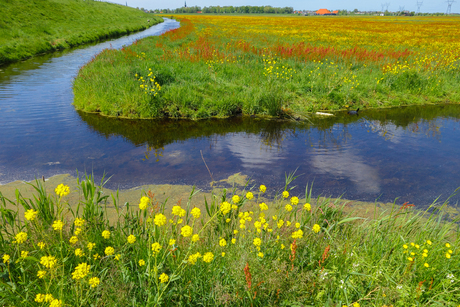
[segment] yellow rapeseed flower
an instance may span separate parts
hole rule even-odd
[[[222,247],[225,247],[227,244],[226,240],[223,238],[222,237],[219,241],[219,245]]]
[[[45,243],[44,242],[41,242],[37,243],[37,244],[40,249],[43,249],[45,247]]]
[[[259,252],[258,255],[258,257],[263,258],[264,256],[265,255],[261,252]]]
[[[253,240],[253,244],[257,247],[260,247],[262,243],[262,240],[260,238],[256,238]]]
[[[407,243],[406,245],[405,243],[403,246],[404,249],[407,249],[408,247]]]
[[[300,223],[297,222],[295,225],[296,228],[300,228],[301,224],[300,226]]]
[[[88,250],[90,250],[90,251],[94,248],[96,244],[94,243],[89,242],[87,245]]]
[[[107,256],[113,255],[114,253],[114,248],[110,246],[109,246],[105,248],[105,251],[104,251]]]
[[[195,242],[199,241],[199,235],[197,234],[195,234],[193,235],[191,240],[193,241],[191,242]]]
[[[140,259],[138,263],[139,263],[139,266],[144,266],[145,265],[145,261],[142,259]]]
[[[186,212],[186,211],[179,206],[178,205],[174,205],[176,206],[173,206],[172,210],[172,214],[176,216],[182,217],[185,216]]]
[[[161,250],[161,246],[158,242],[154,242],[151,246],[152,251],[152,255],[154,256]]]
[[[44,295],[44,301],[47,302],[51,303],[54,299],[52,295],[53,294],[48,294]]]
[[[109,230],[104,230],[102,233],[102,237],[106,239],[109,239],[111,234]]]
[[[288,203],[285,207],[285,210],[288,212],[292,211],[293,207],[289,204]]]
[[[231,204],[225,201],[220,204],[220,210],[223,215],[224,215],[228,214],[231,210]]]
[[[431,245],[433,243],[429,240],[428,240],[425,242],[429,245]]]
[[[176,240],[174,239],[170,239],[169,242],[169,246],[173,246],[176,242]]]
[[[45,274],[46,276],[46,271],[42,270],[39,270],[37,273],[37,277],[40,279],[44,278]]]
[[[27,257],[29,252],[27,251],[21,251],[21,256],[19,257],[24,258],[26,258]]]
[[[233,245],[234,244],[236,243],[236,239],[234,238],[233,237],[231,241]]]
[[[424,263],[424,265],[427,269],[429,266],[429,264],[428,263]]]
[[[64,223],[62,221],[58,220],[57,220],[53,222],[52,227],[54,230],[59,231],[57,230],[62,230],[62,229],[64,225]]]
[[[44,294],[36,294],[34,301],[40,303],[44,302],[45,296]]]
[[[187,237],[191,236],[193,231],[192,227],[188,226],[190,225],[186,225],[181,228],[181,235],[185,237]]]
[[[222,252],[222,257],[225,257],[226,253],[224,252]]]
[[[119,260],[120,260],[121,255],[120,254],[116,254],[114,257],[114,259],[118,261]]]
[[[15,238],[16,242],[20,244],[25,242],[26,241],[28,236],[27,233],[23,232],[18,232],[20,233],[16,234]]]
[[[198,208],[196,207],[192,209],[191,212],[192,216],[197,219],[200,218],[201,212],[202,211]]]
[[[446,242],[445,247],[450,248],[451,246],[448,242],[447,244]]]
[[[74,252],[76,256],[80,257],[84,256],[84,254],[81,248],[77,248]]]
[[[413,260],[413,258],[412,257],[408,257],[407,259],[412,262]]]
[[[305,203],[304,205],[304,209],[308,211],[311,211],[311,205],[309,203]]]
[[[3,263],[4,263],[6,264],[10,262],[10,256],[8,254],[4,254],[3,257]]]
[[[292,233],[292,238],[297,239],[301,239],[303,236],[303,232],[300,228],[299,230]]]
[[[167,274],[163,273],[159,276],[159,279],[161,283],[165,283],[168,282],[169,278],[169,276]]]
[[[76,218],[74,222],[74,225],[77,227],[82,227],[84,225],[85,221],[84,219],[80,218]]]
[[[156,214],[154,220],[154,224],[161,227],[161,226],[165,225],[167,221],[166,216],[160,213],[158,214]]]
[[[288,198],[289,196],[289,192],[288,191],[284,191],[283,190],[282,195],[284,198]]]
[[[74,232],[74,233],[76,236],[80,234],[82,230],[81,228],[77,227]]]
[[[259,192],[265,193],[266,189],[266,186],[264,185],[260,185],[259,190],[261,191]]]
[[[451,254],[447,253],[446,252],[445,256],[448,260],[449,259],[451,258]]]
[[[27,210],[24,214],[25,218],[30,221],[33,221],[36,217],[38,213],[38,211],[34,211],[33,209],[31,209]]]
[[[316,224],[312,227],[312,230],[316,233],[320,232],[321,228],[320,225]]]
[[[282,243],[280,247],[282,251],[285,247],[284,243],[283,245]]]
[[[57,259],[55,257],[51,256],[42,256],[40,260],[40,263],[47,268],[50,269],[56,265],[57,261]]]
[[[241,198],[237,195],[234,195],[232,198],[233,203],[239,203],[240,199]]]
[[[74,272],[72,274],[72,279],[78,280],[83,278],[87,276],[89,274],[90,268],[91,266],[86,263],[81,263],[76,267]]]
[[[248,192],[246,193],[246,197],[249,201],[250,200],[254,197],[252,192]]]
[[[202,255],[198,252],[199,253],[193,254],[189,256],[187,262],[193,265],[194,265],[201,256]]]
[[[94,277],[90,278],[88,282],[90,283],[88,284],[92,287],[90,288],[94,288],[97,287],[100,283],[100,279],[97,277]]]
[[[299,201],[298,197],[294,196],[295,197],[291,197],[290,201],[292,205],[296,205],[300,202]]]
[[[72,244],[76,244],[78,241],[78,237],[76,236],[72,236],[69,240],[70,243]]]
[[[61,197],[68,195],[70,192],[69,186],[62,184],[60,184],[56,187],[55,192],[56,194]]]
[[[127,238],[128,243],[133,244],[136,242],[136,238],[135,236],[131,234],[131,236],[130,234]]]
[[[351,305],[354,307],[360,307],[360,304],[357,302],[356,302]]]
[[[268,210],[268,206],[264,203],[263,203],[259,204],[259,206],[261,211],[265,211]]]
[[[139,205],[139,209],[141,210],[145,210],[148,206],[150,202],[150,199],[148,197],[142,196],[144,197],[141,197]]]
[[[213,262],[212,261],[214,258],[214,256],[212,252],[208,252],[204,254],[203,257],[203,261],[207,263]]]
[[[56,299],[52,300],[49,306],[52,307],[62,307],[62,300],[61,300]]]

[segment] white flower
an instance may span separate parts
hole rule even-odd
[[[399,290],[403,289],[402,288],[402,285],[398,285],[396,288]]]
[[[454,279],[454,275],[453,274],[449,274],[445,277],[448,279]]]

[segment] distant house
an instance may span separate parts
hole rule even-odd
[[[331,12],[329,10],[325,9],[320,9],[316,11],[315,14],[318,15],[322,15],[331,14]]]
[[[331,13],[336,15],[339,14],[339,11],[337,10],[335,10]]]

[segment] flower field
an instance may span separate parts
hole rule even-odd
[[[51,193],[47,193],[41,181],[35,180],[36,197],[27,200],[17,191],[15,200],[6,199],[0,192],[1,229],[0,236],[0,305],[7,306],[305,306],[458,306],[460,299],[458,224],[443,219],[444,205],[433,204],[426,212],[413,211],[408,203],[385,211],[376,209],[372,219],[345,213],[341,201],[324,198],[311,199],[311,188],[300,194],[294,193],[294,173],[286,177],[286,185],[277,192],[271,187],[246,185],[244,190],[215,191],[198,206],[191,206],[191,200],[199,192],[192,190],[187,203],[158,203],[150,192],[142,193],[137,204],[118,204],[116,195],[104,195],[102,186],[96,185],[90,176],[79,182],[78,191],[72,191],[62,183]],[[80,199],[76,204],[65,201],[69,193],[78,193]],[[116,218],[107,218],[107,206],[114,206],[117,212]]]
[[[275,116],[305,116],[315,110],[333,110],[433,103],[458,103],[460,99],[458,84],[460,80],[460,17],[342,17],[325,18],[307,17],[215,16],[197,14],[177,16],[182,26],[159,37],[146,38],[120,51],[106,50],[82,68],[74,83],[75,105],[78,109],[114,116],[122,116],[135,118],[170,117],[202,118],[231,116],[239,113]]]

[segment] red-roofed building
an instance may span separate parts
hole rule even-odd
[[[338,10],[334,10],[332,13],[337,15],[339,12]]]
[[[319,15],[331,14],[331,12],[329,10],[325,9],[318,9],[320,10],[316,11],[316,14]]]

